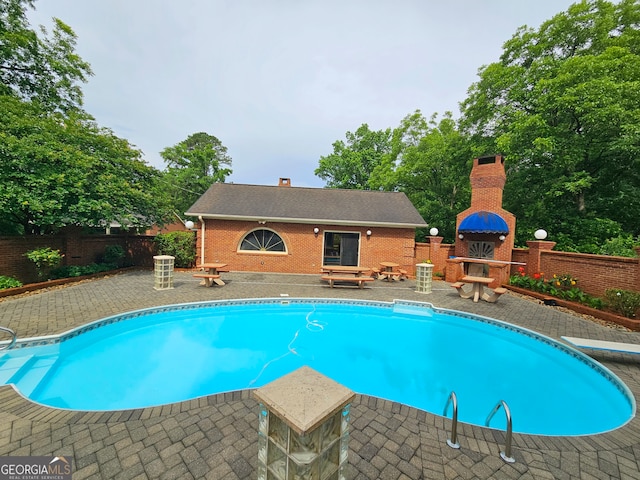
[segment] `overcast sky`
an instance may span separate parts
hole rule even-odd
[[[146,162],[160,169],[166,168],[159,152],[200,131],[216,136],[228,149],[234,173],[226,180],[236,183],[275,185],[280,177],[290,178],[293,186],[324,186],[324,182],[313,174],[320,158],[333,152],[332,144],[366,122],[372,130],[396,128],[404,117],[419,108],[425,116],[452,111],[458,117],[458,107],[481,66],[498,60],[504,44],[522,24],[535,28],[575,2],[564,0],[135,0],[38,0],[29,16],[33,27],[40,24],[49,27],[51,16],[66,22],[78,36],[77,52],[90,63],[95,74],[83,87],[86,110],[101,124],[143,151]]]

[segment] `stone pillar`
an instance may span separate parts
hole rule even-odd
[[[526,242],[529,248],[527,263],[526,272],[530,277],[535,273],[539,273],[541,269],[541,251],[552,250],[556,243],[555,242],[540,240],[534,241],[528,241]]]

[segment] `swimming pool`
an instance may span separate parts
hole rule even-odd
[[[499,321],[409,301],[379,302],[327,299],[284,299],[280,298],[193,303],[153,308],[110,317],[58,336],[26,340],[0,357],[0,383],[13,383],[24,396],[48,406],[78,410],[119,410],[166,404],[222,392],[260,387],[305,364],[358,393],[380,397],[441,415],[451,390],[457,393],[460,422],[482,425],[496,403],[503,399],[510,407],[515,432],[550,435],[582,435],[607,431],[623,425],[635,415],[635,400],[626,386],[612,372],[579,352],[540,334]],[[504,420],[496,416],[490,426],[505,429]]]

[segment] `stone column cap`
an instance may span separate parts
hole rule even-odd
[[[253,396],[287,424],[300,435],[304,435],[314,430],[329,417],[341,410],[355,398],[355,393],[342,385],[314,370],[307,366],[304,366],[254,391]]]

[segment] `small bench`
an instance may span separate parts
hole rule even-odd
[[[197,273],[192,276],[196,278],[201,278],[205,280],[205,285],[208,287],[215,283],[219,285],[225,285],[225,283],[220,279],[220,275],[219,274]]]
[[[408,274],[407,270],[401,269],[399,269],[399,280],[403,280],[408,279]]]
[[[362,289],[365,283],[369,281],[373,281],[374,279],[373,277],[357,276],[343,276],[329,275],[325,275],[320,278],[323,280],[329,282],[329,285],[332,289],[334,286],[334,282],[357,283],[359,288]]]
[[[499,288],[495,288],[492,294],[484,294],[483,297],[484,300],[490,303],[495,303],[501,295],[507,292],[507,289],[502,287],[497,287]]]

